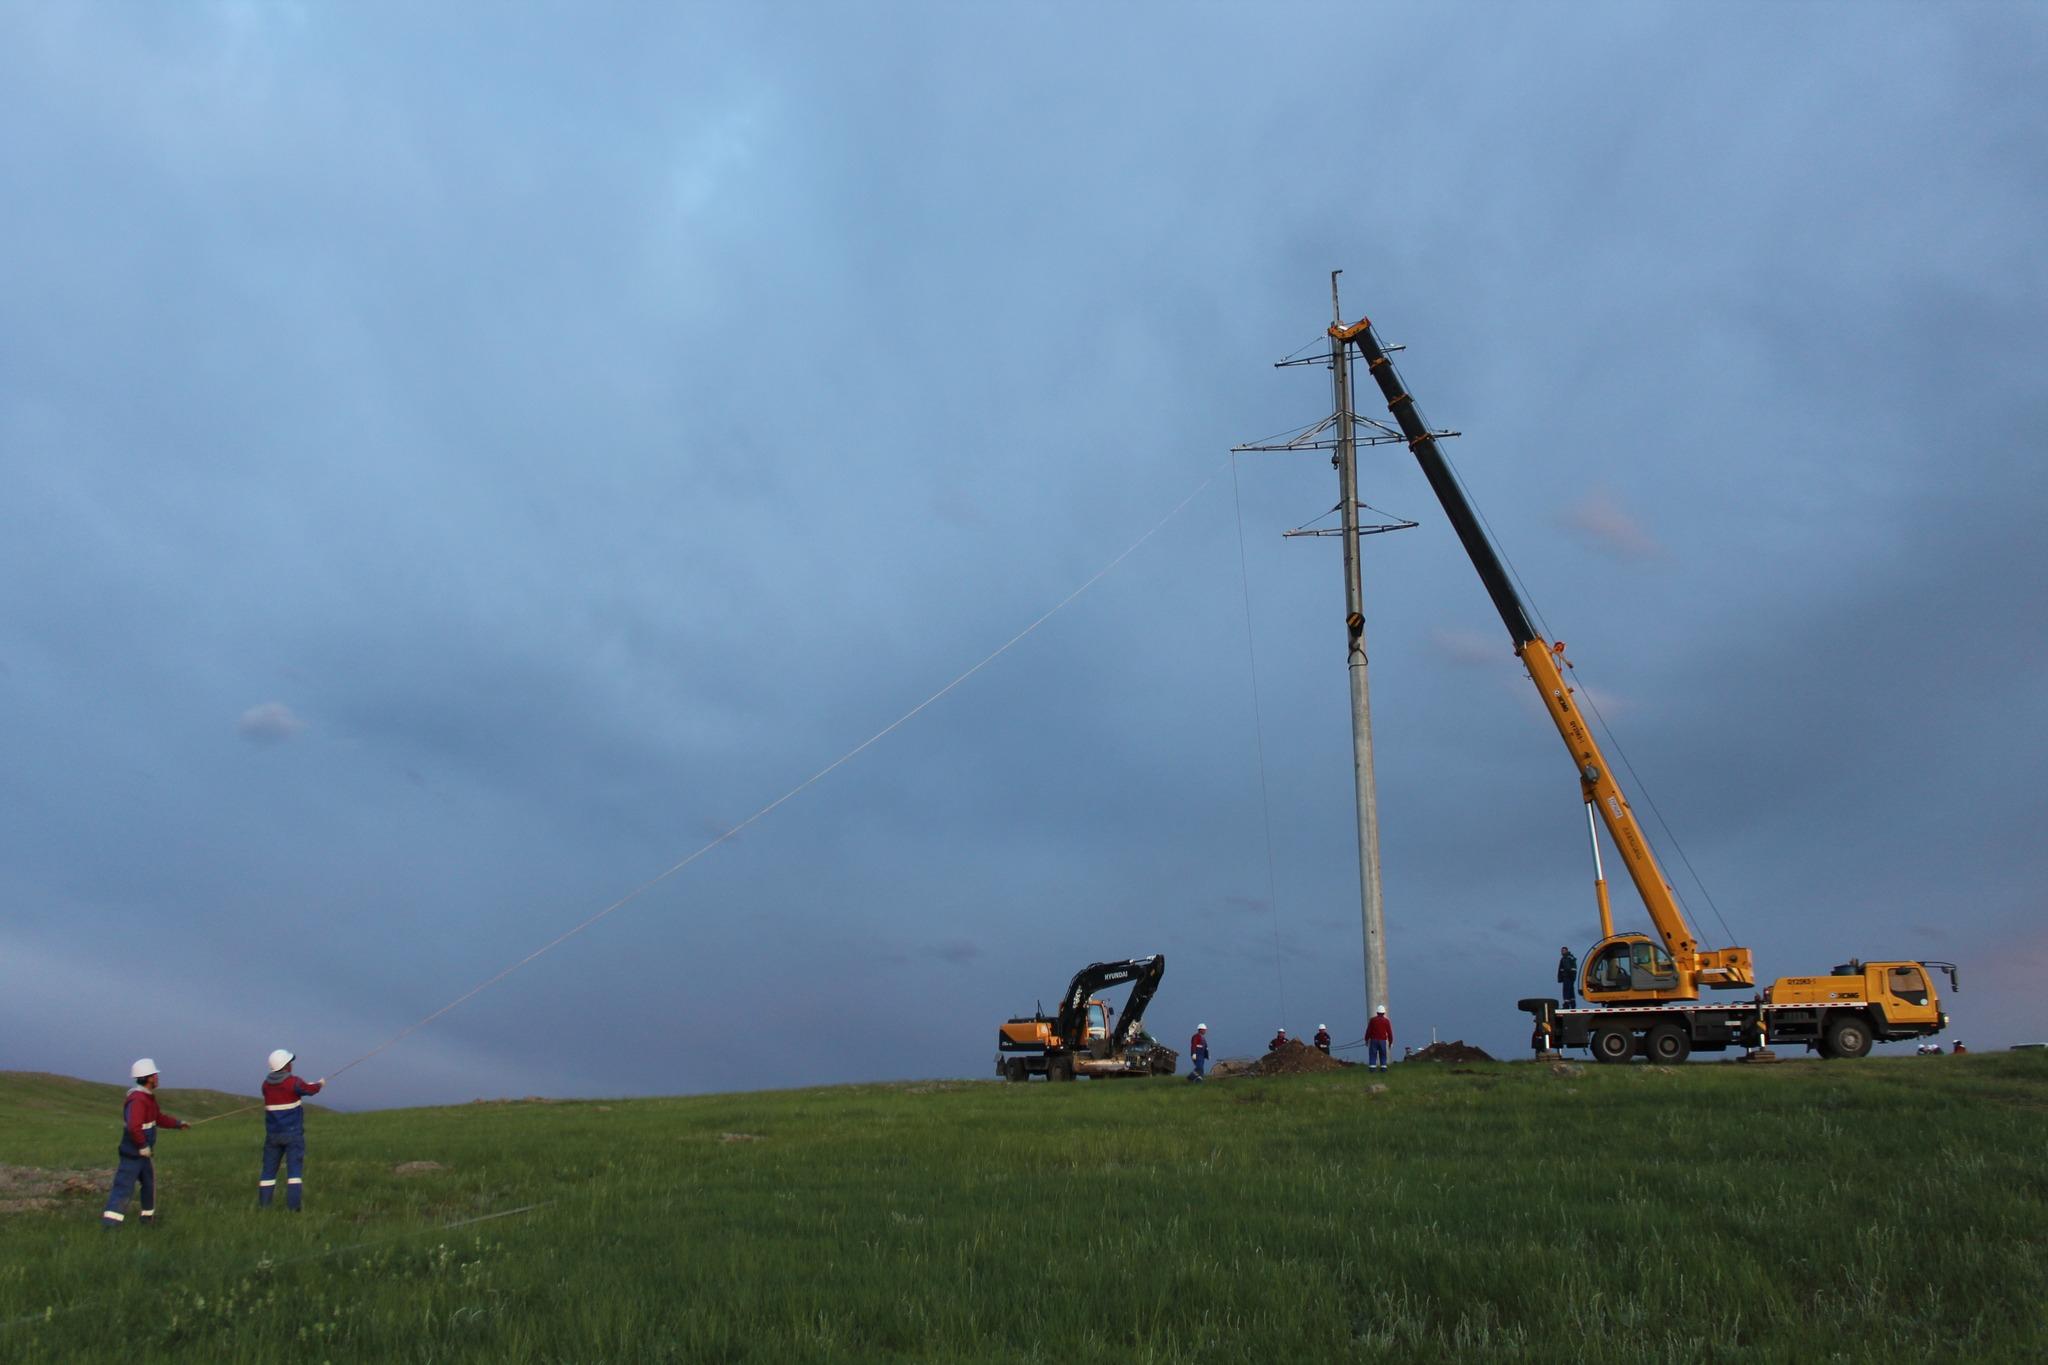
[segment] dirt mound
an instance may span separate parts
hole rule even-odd
[[[1214,1079],[1248,1076],[1315,1074],[1335,1071],[1357,1065],[1329,1055],[1298,1039],[1290,1039],[1285,1044],[1257,1059],[1243,1058],[1226,1059],[1215,1064],[1207,1074]]]
[[[1402,1059],[1406,1061],[1441,1062],[1471,1062],[1496,1060],[1482,1049],[1468,1045],[1461,1040],[1446,1042],[1436,1042]]]

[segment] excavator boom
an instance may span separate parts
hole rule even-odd
[[[1063,997],[1056,1027],[1058,1037],[1072,1041],[1085,1037],[1084,1014],[1089,1001],[1100,990],[1127,982],[1135,983],[1111,1036],[1112,1050],[1121,1052],[1131,1044],[1142,1021],[1144,1011],[1163,977],[1165,962],[1164,954],[1157,954],[1141,959],[1093,963],[1076,973]]]

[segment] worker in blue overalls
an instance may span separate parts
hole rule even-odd
[[[291,1073],[295,1054],[281,1048],[268,1055],[269,1072],[262,1086],[265,1114],[265,1139],[259,1188],[259,1208],[271,1205],[281,1161],[286,1169],[286,1207],[293,1212],[301,1210],[304,1155],[303,1097],[319,1093],[325,1080],[308,1082]]]
[[[124,1098],[122,1135],[118,1150],[119,1161],[102,1217],[102,1226],[108,1229],[118,1228],[125,1219],[124,1207],[139,1185],[139,1215],[145,1226],[154,1226],[155,1194],[153,1151],[158,1125],[172,1129],[187,1129],[191,1125],[160,1109],[155,1094],[160,1078],[153,1059],[138,1059],[130,1069],[134,1084]]]

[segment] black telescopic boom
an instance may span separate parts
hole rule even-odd
[[[1409,445],[1514,640],[1517,651],[1538,636],[1500,560],[1395,369],[1367,319],[1350,326],[1330,329],[1339,347],[1347,339],[1357,346]]]

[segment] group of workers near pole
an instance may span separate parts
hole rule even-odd
[[[131,1066],[132,1085],[123,1102],[123,1128],[113,1182],[100,1222],[109,1231],[122,1225],[131,1195],[139,1194],[139,1217],[145,1226],[155,1226],[156,1207],[153,1156],[158,1128],[189,1129],[192,1125],[163,1110],[155,1097],[161,1076],[154,1060],[142,1057]],[[326,1080],[307,1081],[293,1074],[294,1053],[278,1048],[267,1059],[269,1069],[262,1086],[265,1128],[257,1201],[259,1208],[272,1205],[281,1166],[285,1172],[286,1206],[292,1213],[301,1210],[305,1144],[302,1107],[305,1097],[319,1093]]]
[[[1393,1029],[1385,1006],[1379,1006],[1369,1022],[1363,1040],[1367,1047],[1367,1069],[1386,1072],[1393,1039]],[[1191,1083],[1204,1080],[1210,1054],[1207,1024],[1201,1023],[1190,1040],[1191,1069],[1188,1078]],[[1332,1051],[1332,1038],[1327,1025],[1319,1025],[1312,1041],[1315,1048],[1326,1055]],[[1273,1053],[1290,1041],[1283,1027],[1267,1044],[1267,1053]]]

